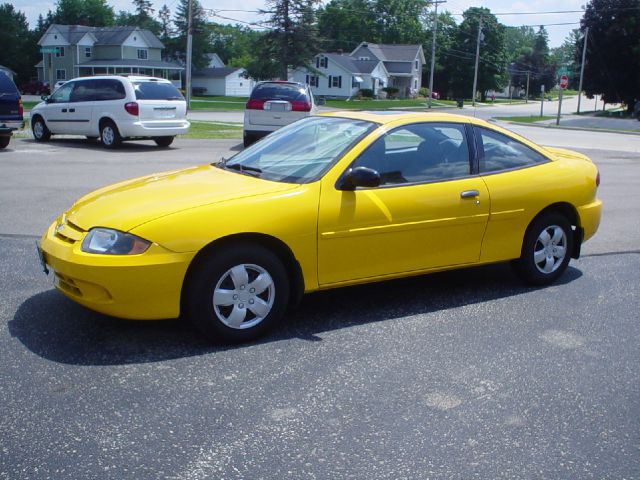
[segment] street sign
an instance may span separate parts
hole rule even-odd
[[[566,89],[568,86],[569,81],[569,77],[566,75],[562,75],[560,78],[560,80],[559,85],[561,89]]]
[[[570,72],[569,73],[569,69],[565,66],[562,66],[557,69],[556,74],[558,76],[568,76]]]
[[[40,49],[40,53],[49,53],[53,54],[57,52],[57,47],[41,47]]]

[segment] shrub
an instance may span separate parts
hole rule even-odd
[[[360,89],[359,93],[359,97],[360,96],[364,98],[373,98],[374,94],[372,89]]]
[[[387,93],[388,97],[388,98],[392,99],[396,97],[396,96],[399,91],[399,89],[395,87],[384,87],[382,90]]]
[[[424,87],[423,87],[419,89],[419,95],[422,97],[428,98],[429,90],[428,88]]]

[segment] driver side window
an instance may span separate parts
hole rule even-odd
[[[69,102],[71,93],[75,82],[67,82],[59,88],[53,93],[49,99],[49,103],[64,103]]]
[[[410,125],[397,128],[380,137],[356,159],[352,167],[364,166],[377,171],[381,178],[381,185],[391,185],[407,183],[420,183],[449,180],[470,175],[469,151],[463,124],[434,123],[430,122]]]

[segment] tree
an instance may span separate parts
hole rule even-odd
[[[171,25],[171,14],[169,9],[165,3],[158,13],[159,20],[161,27],[160,34],[160,38],[163,42],[168,40],[170,37],[172,32]]]
[[[247,68],[249,75],[254,78],[271,78],[278,77],[284,80],[288,79],[288,70],[307,65],[311,59],[319,50],[314,7],[318,0],[268,0],[267,5],[272,16],[266,23],[273,29],[264,35],[260,45],[256,45],[258,52],[255,60]]]
[[[455,38],[458,27],[453,16],[447,11],[438,13],[438,22],[436,38],[436,58],[434,76],[434,91],[446,95],[452,81],[451,72],[447,67],[448,61],[454,59],[449,55],[456,55],[453,50]],[[431,61],[431,43],[429,37],[424,48],[426,63],[425,62],[426,69],[422,84],[428,86]],[[430,30],[432,27],[433,17],[429,20]]]
[[[421,44],[425,42],[426,38],[423,26],[423,15],[428,2],[424,0],[376,0],[373,8],[376,15],[376,21],[378,28],[378,33],[381,43],[414,44]]]
[[[193,69],[197,69],[204,68],[207,64],[208,60],[206,56],[211,50],[209,36],[209,31],[206,27],[207,21],[207,17],[206,13],[198,0],[192,0],[192,63]],[[167,48],[165,52],[166,56],[170,58],[173,56],[186,60],[186,52],[188,25],[188,0],[180,0],[177,6],[174,21],[177,34],[164,44]]]
[[[56,23],[68,25],[84,25],[100,27],[103,26],[112,26],[115,22],[115,16],[113,8],[107,4],[106,0],[58,0],[55,11],[52,16],[50,23]]]
[[[579,88],[579,82],[581,55],[582,51],[577,48],[582,35],[579,29],[573,29],[563,42],[562,46],[551,49],[550,56],[550,64],[557,68],[563,66],[567,68],[570,72],[569,81],[569,88],[576,90]],[[580,58],[576,60],[576,52],[580,51]]]
[[[377,21],[377,15],[369,0],[331,0],[326,6],[318,10],[318,29],[323,51],[336,51],[340,50],[351,51],[357,47],[362,41],[368,41],[374,43],[379,43],[381,39]]]
[[[575,55],[578,63],[582,53],[585,29],[589,26],[589,34],[584,73],[583,88],[590,98],[597,94],[602,95],[603,100],[608,103],[623,102],[630,113],[633,109],[635,101],[640,98],[640,9],[640,0],[591,0],[587,5],[580,27],[583,37],[579,42]]]
[[[0,44],[2,47],[0,50],[0,64],[7,66],[17,73],[17,82],[21,83],[29,80],[34,73],[34,66],[40,57],[37,42],[39,35],[36,31],[30,32],[28,27],[28,23],[23,12],[16,10],[10,3],[0,4]]]
[[[463,13],[463,20],[458,29],[451,49],[444,62],[451,75],[450,89],[455,97],[466,97],[470,95],[473,86],[475,55],[480,21],[482,18],[482,28],[477,88],[484,101],[487,90],[499,90],[506,82],[505,70],[506,58],[504,47],[504,26],[498,23],[497,19],[488,9],[479,7],[471,7]]]
[[[523,53],[515,60],[514,65],[516,72],[512,77],[512,84],[525,87],[529,79],[529,92],[540,92],[543,84],[546,90],[551,89],[555,83],[555,72],[557,65],[553,64],[550,59],[548,43],[548,35],[543,26],[540,26],[539,31],[535,34],[532,47],[522,49]]]

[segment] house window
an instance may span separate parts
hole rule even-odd
[[[418,70],[419,68],[419,61],[417,60],[415,60],[415,69]]]
[[[92,56],[92,48],[90,47],[84,47],[84,56],[87,58],[91,58]]]
[[[341,80],[342,76],[329,76],[328,81],[328,87],[331,88],[341,88],[341,84],[342,84]]]
[[[148,58],[148,53],[147,49],[138,49],[137,52],[137,57],[138,59],[147,60]]]
[[[66,80],[66,69],[57,69],[56,72],[56,80]]]
[[[306,75],[306,83],[312,87],[318,87],[319,85],[319,77],[314,75]]]
[[[418,87],[418,83],[417,79],[414,79],[414,87],[412,88],[417,89]]]
[[[354,88],[359,87],[360,83],[357,79],[357,77],[353,76],[352,79],[352,88]]]
[[[65,47],[61,46],[62,47],[56,47],[56,51],[55,56],[59,58],[60,57],[64,57],[65,55]]]
[[[326,57],[316,57],[316,68],[321,68],[319,67],[326,68],[328,67],[328,58]]]
[[[367,60],[370,60],[370,57],[362,56],[357,59],[365,61]]]

